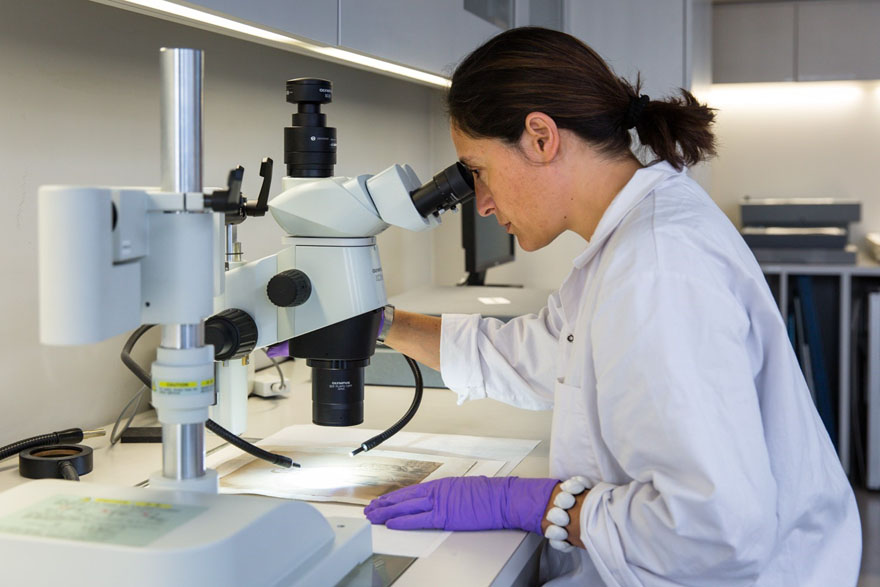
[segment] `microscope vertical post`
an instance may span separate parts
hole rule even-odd
[[[180,193],[199,193],[203,191],[203,127],[203,69],[204,59],[202,51],[193,49],[163,48],[160,53],[161,85],[161,163],[162,191]],[[205,477],[204,422],[166,422],[162,421],[163,459],[162,478],[180,481]],[[198,323],[182,324],[162,324],[160,353],[168,354],[167,350],[193,350],[204,346],[204,321]]]
[[[201,192],[203,185],[203,135],[202,124],[203,102],[203,55],[200,50],[163,48],[160,52],[161,81],[161,174],[163,191],[176,192]]]

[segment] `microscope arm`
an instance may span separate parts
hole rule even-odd
[[[251,350],[290,340],[289,355],[308,359],[315,370],[312,383],[328,374],[320,367],[328,358],[345,364],[341,377],[361,381],[363,368],[374,351],[380,310],[386,303],[384,280],[375,235],[393,225],[417,232],[440,225],[440,213],[473,196],[472,177],[458,162],[422,186],[410,166],[394,165],[374,176],[283,179],[284,191],[269,202],[269,211],[289,236],[283,239],[285,248],[277,254],[233,267],[225,273],[225,292],[216,300],[215,309],[224,311],[206,322],[206,339],[219,350],[229,348],[229,353],[217,356],[225,361],[218,368],[218,403],[214,416],[234,431],[244,431],[246,415],[246,392],[236,391],[247,388],[247,368],[228,359],[246,356]],[[315,404],[315,421],[358,423],[358,417],[336,416],[331,408]],[[322,344],[324,333],[347,341],[358,340],[349,348],[328,348]],[[242,327],[231,327],[233,314]]]

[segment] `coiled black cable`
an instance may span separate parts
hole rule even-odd
[[[58,444],[76,444],[80,442],[85,438],[104,435],[104,430],[84,431],[79,428],[72,428],[32,437],[18,441],[0,448],[0,461],[27,449],[37,447]]]
[[[413,400],[408,410],[400,420],[383,432],[369,439],[363,443],[358,448],[351,452],[351,456],[370,450],[382,443],[401,430],[412,418],[418,410],[422,398],[423,390],[423,381],[420,369],[416,361],[408,356],[403,355],[413,372],[415,381],[415,392]]]
[[[205,423],[206,428],[234,446],[247,453],[278,466],[289,468],[301,467],[288,457],[266,451],[250,443],[227,430],[209,418]],[[155,325],[151,324],[138,326],[126,342],[121,353],[121,358],[124,364],[146,385],[148,389],[152,389],[151,377],[131,356],[131,352],[136,342],[142,335]]]

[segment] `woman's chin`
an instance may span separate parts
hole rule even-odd
[[[517,243],[522,250],[526,252],[532,252],[541,247],[535,246],[536,244],[526,239],[524,240],[521,236],[517,235],[515,236]]]

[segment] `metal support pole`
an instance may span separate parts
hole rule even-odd
[[[160,346],[172,349],[183,349],[194,348],[204,346],[204,323],[197,324],[167,324],[162,326]]]
[[[161,90],[161,174],[163,191],[181,193],[197,193],[203,191],[203,52],[195,49],[162,48],[160,52]],[[162,424],[163,456],[163,476],[170,479],[182,480],[203,477],[205,473],[204,424],[200,423]],[[161,346],[170,349],[191,349],[204,345],[204,324],[162,324]]]
[[[162,424],[163,476],[170,479],[182,480],[205,476],[205,467],[204,426],[200,424]]]
[[[203,101],[203,53],[199,49],[161,48],[160,53],[161,79],[162,84],[161,99],[161,174],[163,191],[176,192],[201,192],[203,185],[203,132],[202,123]]]

